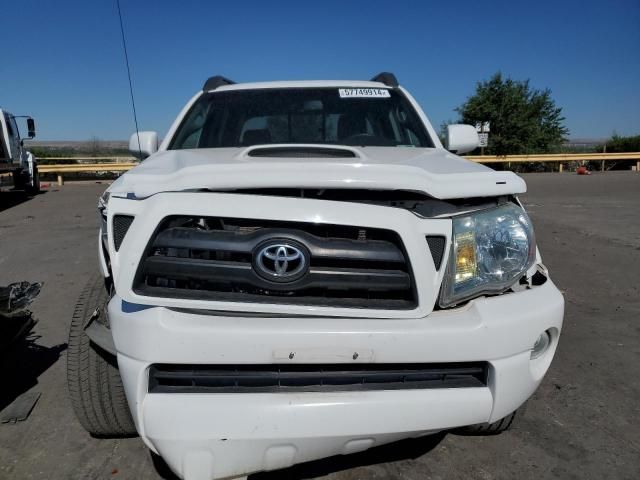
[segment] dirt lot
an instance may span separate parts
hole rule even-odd
[[[253,478],[399,479],[485,479],[510,478],[640,479],[640,244],[640,174],[625,172],[580,177],[573,174],[547,174],[525,175],[530,191],[523,199],[533,218],[543,258],[568,302],[562,339],[552,368],[529,404],[526,414],[516,429],[496,437],[468,437],[451,434],[403,442],[359,454],[316,462]],[[43,395],[28,420],[17,424],[0,424],[0,479],[154,479],[171,477],[162,464],[153,460],[139,439],[100,440],[89,437],[76,422],[66,394],[65,363],[67,331],[74,304],[86,280],[96,266],[97,222],[96,199],[106,185],[87,183],[56,187],[30,200],[13,193],[0,193],[0,286],[18,280],[45,281],[41,295],[32,306],[38,322],[30,339],[1,356],[0,410],[24,391],[40,391]]]

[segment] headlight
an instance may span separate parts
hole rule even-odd
[[[102,217],[106,218],[107,214],[107,210],[108,204],[110,197],[110,193],[109,191],[105,191],[101,196],[99,199],[98,204],[98,210]]]
[[[100,219],[102,238],[103,243],[106,250],[108,251],[108,243],[107,238],[108,234],[107,221],[107,210],[108,204],[110,197],[110,191],[105,191],[99,199],[98,204],[98,211]]]
[[[506,205],[453,219],[453,243],[439,301],[440,307],[447,307],[464,301],[483,293],[501,293],[515,283],[530,267],[534,263],[536,252],[534,232],[529,218],[523,209],[514,204]]]

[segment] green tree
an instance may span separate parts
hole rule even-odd
[[[615,134],[606,142],[606,151],[610,153],[625,152],[636,152],[640,151],[640,135],[632,136],[628,136],[626,137]]]
[[[474,95],[468,98],[456,111],[460,114],[462,123],[473,124],[480,121],[489,121],[491,130],[489,137],[489,145],[485,150],[485,154],[502,155],[512,154],[545,153],[552,152],[558,149],[569,132],[565,126],[561,108],[556,105],[549,89],[539,90],[531,88],[528,80],[520,81],[505,78],[498,72],[487,81],[479,82]]]

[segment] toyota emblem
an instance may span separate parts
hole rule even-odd
[[[288,241],[272,241],[258,247],[255,257],[255,268],[258,274],[267,279],[278,282],[288,282],[296,280],[306,273],[308,265],[308,255],[305,248]]]

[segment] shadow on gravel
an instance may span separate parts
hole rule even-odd
[[[268,472],[256,473],[248,476],[248,480],[299,480],[312,479],[345,470],[372,465],[418,458],[432,450],[445,438],[447,432],[442,432],[415,439],[408,439],[377,447],[358,453],[336,456],[296,465],[289,468]],[[159,476],[165,480],[179,480],[170,469],[161,457],[151,452],[152,462]]]
[[[164,480],[180,480],[171,470],[164,460],[158,455],[152,452],[149,452],[151,456],[152,463],[155,469],[157,474]]]
[[[29,312],[24,315],[13,317],[0,317],[0,339],[6,340],[9,336],[20,337],[11,345],[7,346],[6,342],[0,350],[0,370],[3,374],[3,382],[0,391],[0,412],[18,397],[38,384],[38,377],[59,359],[60,355],[67,347],[66,343],[50,347],[41,346],[36,343],[40,337],[33,334],[25,335],[36,323]]]
[[[296,480],[311,479],[324,476],[341,471],[366,466],[385,463],[418,458],[432,450],[445,438],[447,432],[442,432],[426,436],[420,438],[403,440],[373,448],[362,452],[348,455],[341,455],[296,465],[290,468],[269,472],[257,473],[249,476],[247,480]]]
[[[42,195],[46,193],[45,191],[41,191],[39,194],[33,195],[29,195],[25,192],[20,190],[12,190],[8,191],[0,191],[0,212],[11,208],[28,201],[34,198],[38,195]]]

